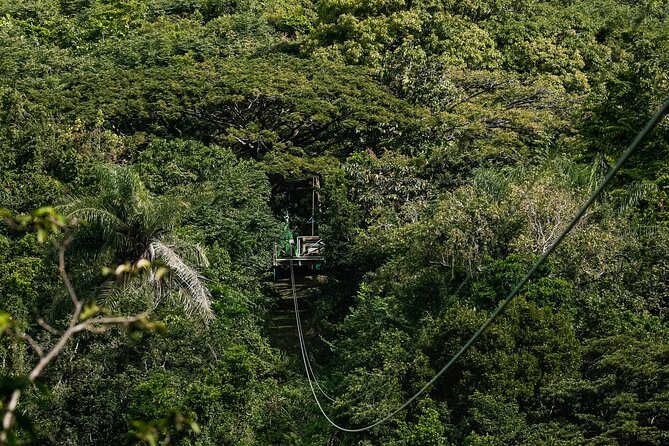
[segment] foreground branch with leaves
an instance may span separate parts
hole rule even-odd
[[[25,341],[35,350],[39,360],[27,376],[27,384],[34,384],[43,373],[45,369],[62,351],[69,340],[82,331],[89,331],[93,333],[102,333],[112,327],[122,327],[127,330],[140,330],[153,331],[165,329],[162,323],[150,322],[145,314],[122,317],[106,317],[102,315],[103,311],[92,302],[85,302],[78,297],[66,269],[66,250],[73,240],[78,223],[76,219],[68,220],[51,208],[41,208],[30,214],[12,218],[8,213],[4,213],[5,221],[12,227],[18,230],[37,230],[38,239],[44,243],[50,235],[58,255],[58,271],[73,307],[67,328],[61,333],[40,319],[39,324],[49,332],[59,336],[54,345],[46,352],[33,338],[13,325],[10,316],[3,312],[0,316],[0,330]],[[13,390],[9,399],[4,405],[2,420],[2,432],[0,432],[0,444],[14,444],[17,440],[12,434],[12,429],[15,419],[15,414],[24,386],[19,386]]]

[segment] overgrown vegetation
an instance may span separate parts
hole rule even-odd
[[[327,247],[326,279],[310,316],[324,342],[310,346],[319,380],[336,399],[327,409],[342,424],[357,426],[377,419],[404,401],[443,366],[554,239],[669,91],[669,12],[665,1],[581,0],[567,1],[299,0],[0,0],[0,207],[13,224],[0,227],[0,316],[3,419],[8,408],[16,415],[2,438],[15,443],[66,445],[146,443],[192,445],[438,445],[585,444],[660,445],[669,443],[669,128],[666,118],[553,256],[491,328],[429,392],[388,423],[364,434],[343,434],[325,422],[313,403],[297,357],[271,347],[265,327],[277,299],[272,289],[271,256],[286,211],[298,232],[306,232],[311,196],[298,186],[318,175],[321,185],[316,220]],[[88,316],[142,322],[136,330],[80,330],[33,380],[31,372],[72,323],[72,298],[59,273],[59,250],[67,247],[67,275]],[[65,235],[29,226],[44,215],[56,222],[76,222]],[[16,412],[9,399],[20,388]]]

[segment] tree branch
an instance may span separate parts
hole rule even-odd
[[[19,333],[18,336],[22,338],[28,342],[33,348],[41,359],[44,357],[44,353],[40,346],[37,343],[32,337],[25,333]]]
[[[61,334],[59,339],[49,352],[45,354],[39,345],[28,335],[20,332],[18,336],[27,341],[35,350],[40,358],[38,362],[28,375],[29,382],[33,383],[43,372],[45,368],[63,349],[69,340],[78,332],[86,330],[96,333],[103,332],[111,326],[127,326],[145,319],[144,315],[125,317],[98,317],[79,322],[80,317],[83,307],[83,302],[78,298],[65,268],[65,250],[74,238],[70,234],[61,242],[56,244],[58,251],[58,267],[60,274],[74,307],[67,329]],[[2,419],[2,432],[0,432],[0,444],[7,444],[7,435],[15,419],[14,414],[22,392],[21,389],[15,389],[12,393],[9,401],[6,405],[6,411]],[[56,330],[41,319],[37,323],[51,333],[58,334]]]
[[[55,335],[59,335],[60,333],[59,331],[52,327],[41,318],[40,318],[37,323],[43,328],[47,331]]]
[[[73,238],[70,234],[62,242],[57,245],[58,251],[58,260],[59,272],[62,279],[69,295],[76,309],[78,306],[81,311],[81,305],[76,295],[76,293],[67,273],[65,267],[65,251],[68,245],[72,242]],[[78,318],[79,314],[76,314],[76,318]]]

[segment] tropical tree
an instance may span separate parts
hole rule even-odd
[[[90,235],[98,238],[100,252],[116,262],[128,262],[132,264],[145,260],[152,263],[148,283],[152,285],[156,305],[164,294],[178,301],[190,316],[194,316],[208,324],[214,317],[211,307],[211,293],[203,283],[203,277],[194,266],[208,267],[208,260],[201,246],[176,237],[174,231],[181,219],[188,203],[166,196],[155,196],[150,194],[135,171],[127,167],[99,167],[95,172],[98,189],[97,194],[78,197],[72,196],[62,208],[68,218],[76,218],[90,223]],[[133,278],[125,278],[110,289],[117,289],[120,284],[127,290],[130,286],[139,292],[145,286],[137,283]],[[168,286],[160,285],[157,263],[163,263],[169,270]]]

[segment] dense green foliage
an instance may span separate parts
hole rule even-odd
[[[552,257],[488,331],[430,391],[389,422],[363,434],[344,434],[329,426],[313,403],[298,357],[271,346],[266,327],[278,297],[272,287],[271,255],[285,212],[304,233],[312,195],[301,186],[315,175],[320,178],[318,228],[327,246],[326,276],[310,315],[324,343],[310,345],[320,383],[338,398],[326,407],[341,424],[359,426],[378,419],[414,393],[446,363],[551,243],[669,91],[669,11],[666,1],[582,0],[545,2],[538,0],[0,0],[0,208],[19,215],[47,205],[82,223],[67,251],[67,268],[79,297],[117,317],[142,313],[166,324],[166,333],[112,329],[99,333],[81,332],[22,394],[14,434],[27,444],[88,445],[160,441],[179,445],[499,445],[524,444],[669,445],[669,125],[666,118]],[[39,234],[0,227],[0,348],[3,403],[40,358],[24,340],[11,335],[8,321],[48,351],[56,339],[43,327],[66,328],[71,304],[59,276],[56,252]],[[152,275],[121,279],[99,271],[145,260],[164,263],[170,270],[161,287]]]

